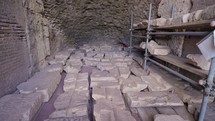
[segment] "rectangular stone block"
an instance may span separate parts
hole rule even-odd
[[[43,102],[48,102],[50,98],[55,90],[60,81],[61,76],[59,72],[38,72],[31,78],[26,82],[24,82],[17,86],[17,88],[21,94],[28,94],[36,92],[38,92],[42,93],[43,98]]]
[[[120,89],[120,86],[118,82],[113,82],[106,80],[108,81],[95,81],[91,82],[91,87],[95,87],[104,88],[111,88]]]
[[[42,69],[41,72],[55,72],[56,71],[60,73],[63,71],[63,64],[61,63],[59,64],[55,64],[49,65]]]
[[[0,99],[0,113],[1,121],[31,121],[32,119],[39,109],[42,103],[42,95],[39,93],[33,93],[31,94],[24,95],[22,94],[15,94],[7,95],[1,98]]]
[[[68,59],[70,55],[71,54],[67,51],[61,51],[63,52],[59,52],[55,54],[55,59],[63,59],[61,58],[65,59]]]
[[[119,67],[120,78],[121,77],[127,79],[129,76],[131,72],[130,73],[130,68],[128,67]]]
[[[159,115],[155,115],[154,120],[155,121],[186,121],[188,120],[184,120],[181,116],[177,115],[169,115],[157,114]]]
[[[78,73],[68,73],[65,78],[64,81],[65,82],[72,82],[76,81],[78,77]]]
[[[152,107],[169,106],[184,106],[184,103],[178,98],[176,94],[171,94],[168,92],[137,92],[133,93],[135,92],[129,92],[131,93],[126,93],[126,95],[128,102],[131,108],[132,107]]]
[[[137,77],[132,75],[127,79],[123,80],[122,84],[121,85],[121,89],[123,93],[134,92],[140,92],[140,91],[145,89],[149,86],[147,84],[142,81],[140,77]]]

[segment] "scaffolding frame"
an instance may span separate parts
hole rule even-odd
[[[133,29],[133,20],[134,22],[133,12],[131,13],[131,17],[130,24],[131,26],[129,30],[130,32],[130,39],[129,54],[131,54],[133,46],[133,37],[142,38],[146,39],[145,47],[144,62],[144,69],[146,72],[148,68],[147,65],[147,61],[149,61],[162,68],[188,82],[194,86],[198,89],[202,89],[202,86],[201,86],[195,81],[183,75],[178,72],[173,70],[168,67],[163,65],[156,61],[150,58],[149,59],[148,51],[147,47],[148,43],[153,35],[166,35],[170,36],[174,35],[179,36],[183,35],[186,36],[205,36],[209,34],[211,32],[152,32],[151,24],[152,6],[152,2],[149,7],[148,20],[148,22],[146,36],[139,36],[133,35],[133,31],[135,31],[135,29]],[[211,59],[211,64],[207,79],[206,85],[205,85],[202,103],[201,108],[201,110],[198,121],[203,121],[206,112],[208,101],[209,96],[212,95],[213,87],[214,83],[213,82],[215,71],[215,57]],[[215,27],[215,21],[212,21],[211,23],[211,27]],[[215,41],[215,29],[214,31],[214,43]]]

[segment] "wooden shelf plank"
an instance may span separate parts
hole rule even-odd
[[[170,55],[160,56],[153,56],[156,58],[162,60],[178,67],[190,72],[205,78],[206,76],[207,78],[208,73],[209,72],[204,70],[198,69],[199,68],[193,66],[190,64],[191,62],[189,59],[183,58],[169,54]]]
[[[211,28],[210,23],[214,20],[202,20],[200,21],[199,21],[187,23],[172,25],[167,25],[159,27],[150,27],[154,30],[164,30],[179,29],[189,29],[204,28]],[[136,27],[133,28],[136,30],[142,30],[148,28],[145,26],[139,25]]]
[[[151,27],[154,29],[189,29],[196,28],[194,29],[199,28],[211,28],[210,26],[210,22],[211,24],[212,20],[201,20],[203,21],[199,21],[187,23],[175,25],[168,25],[160,27]]]

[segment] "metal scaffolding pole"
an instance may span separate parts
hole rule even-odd
[[[133,34],[133,11],[131,11],[130,25],[130,29],[129,30],[130,34],[130,38],[129,51],[129,55],[131,55],[132,47],[133,42],[132,38]]]
[[[148,21],[147,32],[146,44],[145,49],[145,53],[144,57],[145,55],[144,62],[144,69],[146,72],[147,66],[148,53],[147,46],[150,39],[148,38],[150,38],[150,34],[149,33],[151,30],[150,26],[151,28],[151,20],[152,8],[152,4],[151,2],[149,9]]]
[[[211,64],[208,77],[207,79],[207,83],[204,94],[202,103],[201,110],[199,117],[199,120],[197,121],[203,121],[204,119],[204,117],[206,112],[208,101],[208,99],[211,93],[213,85],[213,81],[215,72],[215,57],[213,58],[212,59]]]

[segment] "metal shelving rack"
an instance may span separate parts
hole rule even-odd
[[[178,72],[171,69],[150,58],[148,52],[147,45],[151,38],[151,36],[162,35],[166,35],[170,36],[173,35],[178,36],[176,35],[193,36],[205,36],[209,34],[210,32],[168,32],[155,32],[151,30],[155,29],[156,31],[156,26],[155,28],[151,27],[151,20],[152,8],[152,4],[150,4],[148,18],[148,24],[147,28],[142,28],[137,30],[146,30],[147,31],[146,36],[137,36],[133,35],[133,31],[135,31],[135,29],[133,27],[133,11],[131,14],[131,18],[130,22],[131,26],[129,30],[130,32],[130,40],[129,51],[131,55],[133,44],[132,46],[133,37],[143,38],[146,39],[146,44],[144,58],[144,70],[147,70],[147,61],[149,61],[160,67],[177,76],[185,80],[194,86],[199,89],[203,89],[203,87],[201,86],[195,81],[183,75]],[[211,64],[209,72],[207,77],[207,81],[205,85],[204,92],[203,100],[202,103],[201,110],[198,121],[203,121],[207,106],[209,96],[212,94],[213,89],[214,85],[213,81],[215,72],[215,57],[211,59]],[[190,23],[192,24],[187,24],[187,26],[191,26],[195,27],[195,25],[202,26],[200,25],[204,26],[206,25],[208,26],[211,22],[212,21],[204,21],[196,24]],[[167,27],[163,27],[164,30],[167,30],[176,29],[176,26],[173,25],[173,27],[169,26]],[[157,27],[158,30],[162,30],[162,27]],[[215,41],[215,29],[214,31],[214,43]],[[177,26],[181,28],[186,27],[186,25],[185,25],[182,26],[184,27]],[[215,27],[213,23],[213,25],[211,24],[211,28]],[[212,22],[215,23],[213,20]]]

